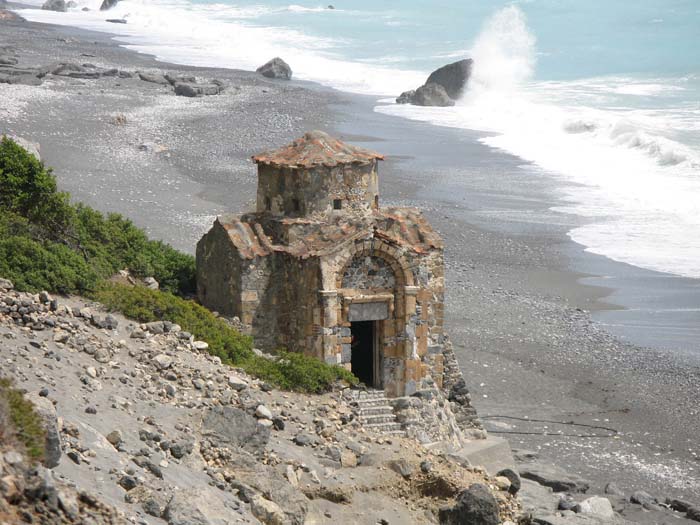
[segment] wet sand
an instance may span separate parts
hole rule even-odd
[[[255,193],[255,168],[248,158],[259,150],[284,144],[309,129],[320,128],[388,155],[380,170],[382,203],[420,206],[445,238],[447,263],[447,325],[480,414],[492,432],[504,433],[515,447],[539,450],[543,458],[590,478],[598,491],[608,481],[617,481],[621,487],[692,498],[700,492],[700,416],[697,399],[700,394],[700,360],[691,347],[686,353],[634,346],[604,330],[618,316],[627,316],[630,327],[635,315],[609,304],[610,297],[630,302],[648,300],[629,292],[637,287],[656,297],[655,286],[686,295],[691,306],[698,297],[678,280],[639,270],[585,252],[565,234],[582,219],[549,211],[561,193],[557,182],[512,156],[497,153],[477,142],[478,135],[377,114],[370,98],[343,94],[303,82],[272,82],[248,72],[168,65],[118,47],[106,35],[60,27],[26,23],[2,25],[0,45],[13,45],[24,63],[45,64],[61,60],[138,70],[179,72],[223,80],[228,86],[223,95],[192,99],[174,96],[167,88],[134,79],[72,80],[49,78],[39,87],[0,85],[0,128],[39,143],[46,163],[54,167],[60,185],[77,199],[105,211],[121,212],[154,235],[189,253],[216,215],[225,211],[240,212],[250,209]],[[583,438],[553,435],[589,433],[586,428],[506,419],[501,416],[574,422],[618,429],[616,438]],[[619,284],[625,278],[633,280],[618,291],[597,284]],[[162,151],[141,151],[143,144],[157,144]],[[663,300],[666,308],[679,298],[672,294]],[[125,125],[114,124],[116,115],[125,115]]]

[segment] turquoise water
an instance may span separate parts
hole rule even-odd
[[[337,1],[332,9],[319,2],[167,0],[122,0],[110,12],[110,18],[124,17],[128,24],[114,26],[98,10],[101,0],[77,0],[77,6],[65,14],[36,9],[22,11],[30,19],[119,33],[119,40],[130,48],[174,63],[254,69],[276,55],[288,60],[297,79],[315,81],[337,89],[374,96],[377,112],[454,128],[484,132],[479,140],[498,156],[501,151],[517,156],[540,170],[523,170],[523,176],[553,177],[562,182],[562,201],[557,211],[582,217],[583,225],[569,232],[570,237],[592,252],[648,269],[700,279],[700,2],[696,0],[576,1],[570,0],[401,2]],[[474,58],[474,69],[464,96],[452,108],[424,108],[395,104],[394,98],[403,91],[418,87],[435,67],[466,57]]]
[[[429,71],[444,63],[445,58],[465,54],[487,18],[500,8],[516,4],[527,18],[529,27],[537,40],[537,79],[555,80],[626,74],[653,75],[681,75],[698,72],[700,65],[700,3],[696,0],[641,0],[637,1],[569,0],[535,0],[522,2],[480,1],[427,2],[354,0],[334,3],[335,11],[324,9],[322,4],[306,1],[296,6],[287,1],[232,2],[259,15],[247,18],[246,23],[259,26],[301,29],[305,34],[326,40],[324,50],[349,59],[394,65],[398,68]],[[198,0],[199,4],[212,3]]]

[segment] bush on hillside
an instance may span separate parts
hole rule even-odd
[[[280,359],[273,361],[257,355],[252,351],[252,341],[250,337],[244,336],[226,323],[223,319],[215,317],[212,312],[192,301],[182,299],[171,294],[153,290],[143,287],[129,287],[112,283],[102,283],[94,297],[109,309],[116,310],[131,318],[141,322],[150,322],[158,320],[166,320],[176,323],[199,339],[209,343],[209,352],[221,358],[225,364],[238,366],[250,374],[284,389],[316,393],[328,391],[337,380],[344,380],[351,384],[357,383],[357,379],[349,372],[341,367],[328,365],[317,359],[301,354],[286,352],[281,352]]]
[[[30,221],[44,226],[54,233],[62,232],[71,221],[72,210],[69,201],[68,194],[57,191],[56,181],[50,169],[46,169],[36,157],[7,137],[3,137],[0,141],[0,206],[3,210],[13,212],[26,218]]]
[[[0,444],[9,442],[14,445],[14,441],[19,442],[29,457],[36,461],[41,460],[45,453],[45,432],[41,418],[34,410],[34,406],[30,401],[26,400],[21,392],[13,388],[9,380],[0,378]]]
[[[133,287],[110,283],[101,283],[94,298],[109,309],[121,312],[124,315],[140,322],[150,322],[160,320],[166,320],[180,325],[182,329],[191,333],[196,338],[207,342],[211,353],[221,358],[225,364],[238,364],[253,356],[251,338],[241,334],[222,319],[214,316],[210,311],[193,301],[183,299],[172,294],[142,287]]]
[[[4,255],[12,249],[19,249],[18,254],[4,264],[0,260],[0,270],[7,272],[6,277],[12,278],[19,290],[32,291],[46,290],[63,293],[83,293],[94,289],[98,282],[113,275],[126,267],[137,277],[154,277],[164,290],[186,295],[195,293],[195,262],[192,256],[179,252],[162,242],[149,240],[144,232],[127,219],[117,214],[105,215],[85,205],[70,205],[68,193],[57,192],[55,176],[39,160],[8,138],[0,140],[0,242]]]

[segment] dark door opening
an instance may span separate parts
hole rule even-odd
[[[351,352],[351,369],[353,374],[363,383],[368,386],[372,387],[376,386],[375,367],[375,353],[376,349],[375,340],[375,321],[360,321],[351,323],[351,333],[352,337]]]

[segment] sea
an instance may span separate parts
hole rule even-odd
[[[556,210],[584,218],[568,235],[588,251],[641,268],[700,279],[700,1],[694,0],[525,0],[510,2],[490,0],[420,2],[411,0],[330,0],[333,4],[314,2],[211,0],[122,0],[109,12],[99,12],[100,0],[75,0],[67,14],[38,10],[41,0],[27,0],[38,7],[20,12],[29,19],[115,33],[125,46],[172,63],[252,69],[279,55],[291,64],[296,79],[314,81],[347,92],[375,96],[377,112],[480,133],[479,140],[487,146],[520,157],[536,170],[527,170],[529,176],[554,177],[563,182],[564,196]],[[468,56],[475,61],[468,89],[453,108],[425,108],[396,104],[393,99],[403,91],[420,86],[433,69]],[[127,24],[107,23],[105,18],[124,18]]]

